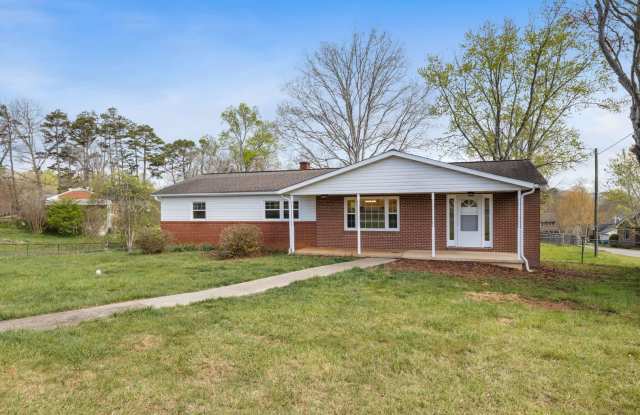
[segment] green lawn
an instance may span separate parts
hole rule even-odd
[[[336,262],[342,259],[303,256],[293,257],[282,254],[241,260],[218,260],[207,253],[193,252],[166,253],[158,255],[126,254],[121,251],[77,255],[4,258],[0,268],[0,320],[128,300],[204,289],[241,282],[282,273]],[[96,269],[101,269],[102,276],[96,276]]]
[[[67,237],[55,234],[48,233],[34,234],[25,230],[8,223],[0,223],[0,243],[57,243],[73,243],[98,242],[104,239],[100,237],[79,236],[71,237]]]
[[[637,262],[601,257],[605,265],[581,265],[562,260],[573,256],[568,250],[544,246],[543,255],[550,265],[591,275],[570,277],[561,275],[463,278],[416,272],[379,269],[350,271],[330,277],[310,280],[252,297],[218,300],[173,309],[138,311],[74,327],[42,332],[0,333],[0,408],[9,413],[340,413],[640,413],[640,269]],[[497,303],[470,299],[470,292],[517,294],[530,299],[571,303],[571,309],[557,310],[509,301]]]

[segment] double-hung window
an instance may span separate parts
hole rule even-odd
[[[278,201],[265,201],[265,219],[280,219],[280,202]]]
[[[289,201],[283,201],[283,218],[285,219],[289,219]],[[293,205],[293,214],[294,219],[299,219],[299,201],[294,200]]]
[[[192,203],[192,218],[195,219],[206,219],[206,203],[201,201],[197,201]]]
[[[367,230],[394,231],[399,229],[399,199],[396,195],[392,197],[360,197],[360,229]],[[345,230],[356,230],[356,219],[357,215],[356,208],[356,198],[345,198]]]

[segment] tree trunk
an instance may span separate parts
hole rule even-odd
[[[640,107],[637,103],[633,103],[631,107],[630,114],[630,119],[632,123],[633,133],[633,138],[635,143],[632,147],[631,150],[635,155],[639,163],[640,161]]]

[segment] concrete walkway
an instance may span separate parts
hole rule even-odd
[[[615,254],[624,256],[640,258],[640,250],[634,249],[613,248],[609,247],[604,247],[600,246],[599,249],[602,251]]]
[[[192,304],[210,299],[245,296],[261,293],[273,288],[283,287],[295,282],[317,277],[321,277],[356,268],[369,268],[395,261],[394,259],[382,258],[364,258],[352,261],[316,267],[287,273],[237,284],[199,291],[110,304],[11,320],[0,321],[0,332],[22,329],[44,330],[62,326],[69,326],[78,324],[83,321],[103,318],[121,312],[146,308],[161,308]]]

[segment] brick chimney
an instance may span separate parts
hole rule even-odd
[[[310,168],[310,162],[306,161],[300,161],[299,164],[299,170],[309,170]]]

